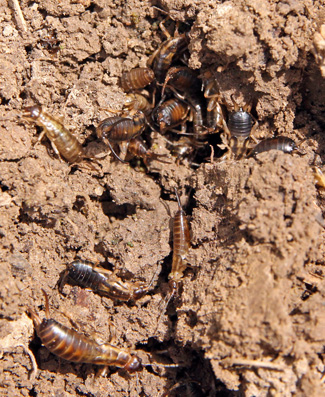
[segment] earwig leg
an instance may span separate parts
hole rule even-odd
[[[68,269],[64,271],[64,272],[59,279],[57,285],[58,285],[58,289],[61,294],[63,294],[63,289],[67,281],[69,271],[68,270]]]
[[[171,39],[172,37],[166,28],[164,24],[169,18],[170,20],[170,16],[167,16],[164,20],[159,23],[159,26],[161,30],[164,34],[165,35],[167,40]],[[175,30],[176,32],[176,28],[175,26]],[[177,29],[178,31],[178,28]]]
[[[43,130],[38,137],[36,141],[33,145],[33,147],[36,147],[41,141],[46,133],[46,130]]]

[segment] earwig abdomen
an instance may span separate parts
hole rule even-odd
[[[106,281],[106,277],[100,273],[94,270],[91,262],[79,260],[75,260],[69,265],[67,269],[67,276],[76,283],[81,286],[92,289],[95,292],[99,291],[101,284]]]
[[[189,111],[189,106],[182,101],[175,98],[171,98],[173,99],[168,100],[161,105],[157,110],[157,114],[156,121],[159,125],[161,133],[165,131],[178,125],[185,121]]]
[[[153,71],[149,68],[135,68],[131,70],[122,74],[120,81],[121,86],[124,91],[128,92],[144,88],[148,85],[154,80],[155,76]]]
[[[231,134],[231,136],[238,138],[243,138],[245,139],[249,137],[253,126],[254,124],[254,120],[251,115],[247,112],[241,109],[238,111],[230,112],[227,125],[229,130]]]
[[[250,156],[254,156],[260,153],[272,150],[277,150],[282,151],[286,153],[290,153],[294,150],[297,149],[295,142],[291,139],[287,137],[283,136],[277,136],[279,137],[272,138],[268,138],[263,140],[255,146],[252,150],[250,154]]]
[[[35,106],[25,107],[23,116],[27,119],[32,120],[38,125],[43,128],[44,128],[46,135],[63,158],[64,157],[69,163],[73,163],[80,162],[85,156],[84,149],[77,139],[64,125],[44,111],[41,106],[37,105],[33,105]]]
[[[109,344],[100,344],[93,340],[79,333],[73,329],[70,329],[56,321],[48,318],[40,319],[39,315],[30,309],[31,316],[34,322],[37,333],[43,344],[53,353],[61,358],[74,362],[87,363],[107,366],[111,365],[123,368],[130,372],[138,371],[142,369],[141,359],[136,356],[129,353]],[[49,307],[47,294],[43,291],[46,301],[46,316],[49,317]]]

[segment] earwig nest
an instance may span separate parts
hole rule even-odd
[[[324,138],[322,134],[324,87],[319,70],[322,65],[322,22],[317,20],[321,2],[277,2],[223,3],[160,2],[171,18],[163,24],[171,37],[165,37],[158,24],[166,17],[145,2],[132,1],[120,6],[99,1],[49,2],[20,3],[28,28],[27,36],[19,35],[19,17],[16,26],[3,12],[3,38],[6,44],[0,107],[7,112],[0,154],[1,195],[0,206],[3,268],[0,290],[2,301],[3,380],[0,387],[8,395],[172,396],[259,395],[324,395],[324,297],[323,180]],[[61,332],[61,338],[80,338],[57,323],[85,334],[83,350],[89,338],[97,340],[89,348],[88,362],[95,363],[94,349],[111,342],[116,353],[126,352],[119,367],[131,368],[130,357],[145,367],[135,376],[112,367],[109,376],[94,378],[96,366],[60,360],[36,339],[31,320],[24,315],[28,307],[40,325],[46,314],[41,288],[49,295],[51,317],[56,321],[49,337]],[[64,146],[60,162],[47,141],[33,147],[35,127],[16,116],[35,102],[41,104],[50,121],[66,136],[74,129],[81,146],[71,137],[76,149],[74,160]],[[177,188],[191,227],[191,248],[179,268],[182,282],[165,310],[164,300],[170,293],[174,240],[170,223],[179,209],[173,189]],[[108,279],[92,271],[90,262],[105,270]],[[77,279],[65,285],[58,278],[72,277],[73,270]],[[106,116],[110,107],[122,109]],[[62,351],[60,346],[52,346],[52,352]],[[159,364],[178,364],[165,369]],[[321,189],[315,188],[314,175]]]

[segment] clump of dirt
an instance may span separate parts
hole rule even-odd
[[[148,1],[110,2],[100,0],[35,2],[20,1],[23,20],[13,2],[0,3],[2,52],[0,56],[1,84],[0,206],[1,312],[0,327],[2,379],[0,385],[2,395],[65,396],[139,396],[188,395],[194,390],[199,395],[302,395],[324,395],[324,220],[324,191],[315,187],[312,166],[324,167],[324,82],[314,58],[313,36],[322,24],[321,1],[217,1],[197,2],[193,0],[152,2]],[[107,115],[107,108],[121,109],[126,96],[118,85],[122,72],[145,64],[148,58],[165,38],[158,25],[167,15],[153,6],[161,8],[190,35],[188,65],[203,74],[209,70],[218,82],[221,96],[231,111],[234,97],[239,104],[253,102],[252,114],[259,122],[255,135],[257,140],[279,134],[291,137],[300,147],[293,155],[272,151],[250,159],[231,160],[217,157],[219,150],[214,145],[215,159],[203,159],[195,166],[189,161],[178,162],[171,156],[169,164],[155,162],[147,169],[117,162],[96,138],[95,128]],[[79,331],[96,337],[137,354],[147,366],[135,377],[113,367],[107,377],[96,377],[96,366],[61,361],[44,347],[35,335],[32,321],[26,314],[30,307],[44,316],[44,300],[41,287],[50,295],[50,316],[71,328],[68,318]],[[65,285],[62,295],[56,286],[67,265],[77,257],[89,260],[131,283],[153,284],[149,293],[135,303],[116,302],[74,285]],[[35,145],[39,128],[21,118],[22,107],[38,103],[75,133],[88,149],[97,154],[96,171],[86,166],[73,167],[55,156],[47,139]],[[171,216],[178,210],[173,187],[178,189],[192,228],[192,245],[180,292],[165,308],[172,254]],[[152,132],[151,139],[157,153],[169,154],[167,142],[160,134]]]

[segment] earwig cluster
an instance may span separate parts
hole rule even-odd
[[[257,121],[251,113],[251,105],[239,106],[233,98],[232,111],[221,97],[216,79],[209,73],[200,74],[186,66],[189,37],[188,33],[178,33],[178,24],[172,37],[161,22],[160,26],[167,38],[149,59],[146,68],[136,68],[124,73],[120,82],[121,87],[128,95],[121,114],[106,118],[96,128],[97,137],[108,146],[115,158],[124,163],[128,161],[128,155],[142,158],[147,167],[153,159],[168,164],[164,154],[155,153],[147,147],[143,135],[146,130],[151,129],[163,135],[172,154],[176,156],[178,161],[186,156],[192,160],[201,149],[205,155],[206,144],[210,136],[220,134],[220,141],[236,159],[256,156],[260,153],[274,149],[289,153],[296,149],[295,142],[287,137],[281,136],[264,140],[252,146],[253,134],[258,125]],[[42,342],[51,352],[66,360],[107,366],[112,365],[123,368],[131,373],[142,370],[143,365],[139,357],[109,344],[100,344],[50,318],[48,295],[43,291],[45,298],[45,317],[43,321],[33,309],[29,309],[36,331]],[[59,291],[63,291],[64,284],[69,281],[103,296],[124,302],[135,301],[143,297],[150,289],[152,282],[148,285],[126,282],[87,261],[76,260],[68,266],[59,283]],[[87,158],[87,152],[74,135],[60,122],[47,113],[41,106],[35,105],[24,108],[24,117],[35,122],[44,129],[41,138],[45,133],[57,154],[70,163],[78,163]],[[174,216],[173,237],[173,252],[171,270],[169,277],[169,294],[166,299],[166,306],[177,293],[187,265],[187,258],[190,247],[190,229],[186,214],[182,207],[177,191],[175,191],[179,209]]]
[[[153,159],[164,162],[162,155],[156,154],[146,148],[144,141],[140,137],[147,128],[157,131],[163,135],[172,154],[176,155],[178,161],[185,156],[194,158],[197,152],[201,150],[205,151],[209,137],[220,133],[222,147],[227,148],[230,156],[239,159],[243,157],[254,156],[262,152],[274,149],[290,153],[296,148],[294,142],[289,138],[281,136],[265,140],[257,143],[253,134],[259,124],[251,113],[251,105],[239,106],[232,96],[232,109],[223,99],[220,94],[217,80],[211,72],[205,72],[201,74],[185,66],[188,54],[189,33],[178,33],[178,24],[176,24],[174,36],[170,35],[162,21],[159,26],[167,38],[150,57],[147,63],[147,68],[136,68],[124,73],[120,81],[121,88],[128,94],[121,116],[112,116],[102,121],[97,128],[98,138],[104,141],[118,160],[124,162],[128,153],[134,156],[142,157],[146,165]],[[119,145],[120,155],[115,152],[114,143]],[[256,146],[251,147],[251,141],[256,142]]]

